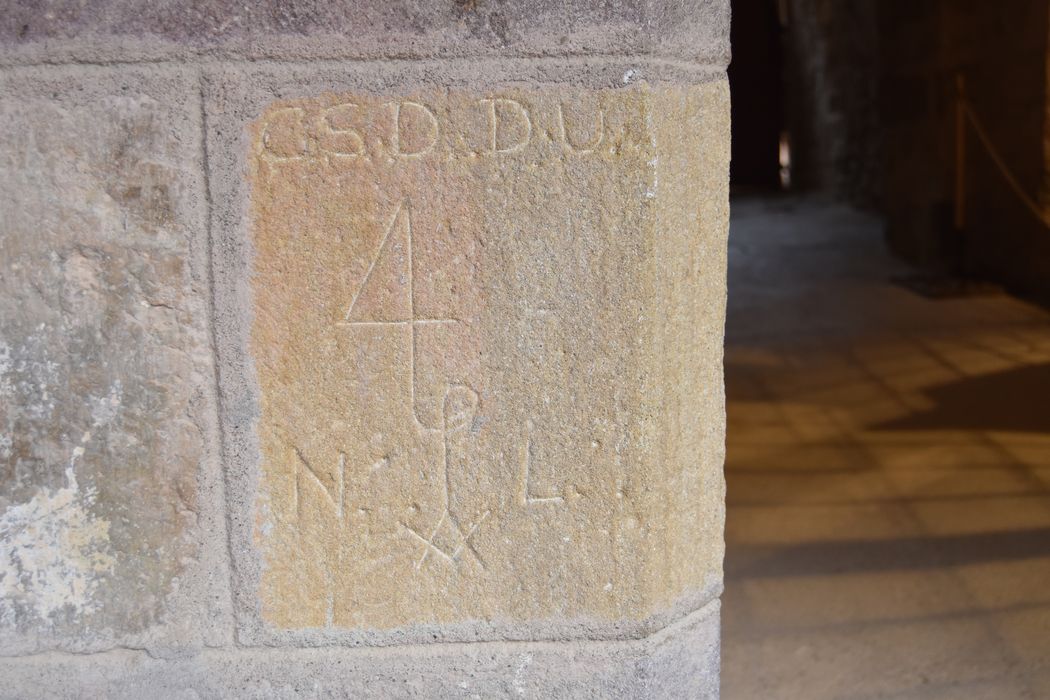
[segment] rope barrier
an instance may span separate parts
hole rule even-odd
[[[974,111],[961,93],[958,98],[960,108],[972,127],[980,142],[1006,182],[1020,200],[1043,225],[1050,229],[1050,213],[1036,201],[1027,194],[1007,165]]]

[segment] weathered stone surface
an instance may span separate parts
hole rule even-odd
[[[231,698],[290,700],[301,698],[341,700],[345,698],[570,698],[700,700],[719,697],[719,609],[716,601],[679,622],[645,640],[581,641],[574,643],[486,643],[395,647],[382,649],[303,648],[206,650],[195,657],[167,660],[122,650],[95,655],[47,655],[17,660],[0,658],[0,700],[103,697],[107,700],[153,698],[220,700]]]
[[[725,266],[729,0],[285,2],[12,0],[0,16],[0,542],[0,697],[715,697],[718,689],[718,595],[721,580],[722,442],[721,338]]]
[[[727,214],[728,92],[723,81],[687,87],[638,85],[622,89],[538,88],[424,90],[411,94],[332,94],[273,103],[252,126],[250,232],[253,248],[251,356],[259,385],[261,476],[255,514],[255,543],[261,559],[257,607],[262,624],[275,629],[400,630],[436,623],[485,623],[499,635],[547,636],[564,623],[611,635],[636,633],[639,624],[685,600],[710,600],[721,580],[723,394],[721,368]]]
[[[0,58],[13,61],[30,60],[52,61],[69,57],[96,59],[189,56],[202,53],[293,58],[316,57],[370,57],[393,58],[433,56],[510,55],[650,54],[723,64],[728,60],[729,0],[623,0],[599,4],[590,0],[485,0],[461,0],[438,2],[430,0],[315,0],[293,4],[282,0],[263,0],[233,5],[225,0],[172,0],[163,4],[138,0],[95,0],[87,5],[79,0],[8,0],[0,17]]]
[[[216,520],[198,487],[198,471],[210,452],[212,404],[204,387],[212,377],[201,262],[203,223],[198,88],[180,74],[98,71],[65,76],[30,72],[7,75],[0,83],[0,290],[0,649],[16,652],[55,646],[90,650],[119,642],[194,644],[217,612],[199,598],[203,579],[191,564],[202,556],[197,527]],[[183,603],[190,605],[174,623],[166,614]]]

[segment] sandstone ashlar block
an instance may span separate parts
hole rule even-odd
[[[222,380],[233,396],[243,381],[255,398],[230,410],[257,412],[249,440],[231,445],[241,458],[257,456],[256,471],[233,488],[249,488],[248,517],[237,518],[252,534],[238,546],[243,622],[250,635],[305,632],[343,641],[639,636],[717,596],[721,586],[724,406],[721,368],[728,208],[728,88],[722,79],[691,85],[637,83],[620,89],[549,86],[334,92],[270,101],[247,125],[248,237],[251,247],[250,285],[240,300],[250,308],[250,331],[241,339],[243,364],[228,361]]]
[[[117,644],[153,647],[193,645],[220,638],[226,575],[217,556],[224,548],[221,513],[213,501],[218,471],[213,459],[215,406],[208,386],[214,375],[207,332],[204,193],[202,172],[199,87],[196,81],[172,70],[11,70],[0,79],[0,301],[0,652],[20,653],[49,648],[96,650]]]

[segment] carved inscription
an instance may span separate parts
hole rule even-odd
[[[256,534],[263,560],[260,588],[262,617],[274,626],[384,629],[454,620],[617,615],[631,593],[608,585],[608,570],[634,580],[625,551],[648,546],[635,514],[646,489],[632,482],[636,445],[658,442],[647,413],[632,411],[646,378],[635,360],[648,311],[631,285],[641,255],[653,245],[646,235],[656,163],[647,104],[618,92],[500,90],[476,93],[451,90],[399,96],[330,95],[272,105],[252,128],[253,353],[261,394],[259,432],[262,472]]]
[[[526,108],[515,100],[504,98],[490,98],[478,102],[487,106],[490,130],[490,137],[486,151],[490,153],[511,153],[522,149],[529,144],[532,134],[532,121]],[[500,116],[508,113],[509,117]],[[508,124],[514,125],[508,128]]]
[[[425,426],[419,416],[416,403],[417,366],[416,361],[420,326],[457,323],[458,319],[446,318],[419,318],[416,313],[413,256],[413,234],[411,207],[407,200],[402,200],[397,206],[385,230],[380,246],[369,266],[362,285],[352,299],[339,325],[351,327],[379,328],[388,327],[406,330],[409,336],[408,340],[412,415],[418,427],[436,430],[437,426]],[[408,280],[402,299],[394,299],[396,309],[359,310],[358,305],[363,296],[367,299],[370,292],[378,298],[382,292],[373,278],[377,266],[381,261],[392,267],[392,271],[398,279]],[[463,387],[467,391],[473,394],[469,387]],[[475,393],[473,401],[477,401]]]
[[[416,569],[422,568],[431,551],[450,564],[459,564],[461,554],[467,551],[484,569],[484,562],[470,543],[471,538],[491,511],[486,510],[476,521],[464,527],[451,510],[453,486],[449,475],[450,439],[471,425],[477,413],[479,398],[475,390],[464,384],[448,384],[442,400],[441,422],[440,426],[429,426],[421,419],[416,401],[418,330],[421,325],[460,323],[456,318],[418,318],[416,312],[413,255],[414,235],[411,206],[406,198],[397,205],[384,231],[377,250],[370,262],[361,284],[353,296],[342,319],[336,324],[344,327],[381,330],[387,328],[403,329],[407,332],[409,392],[411,413],[417,429],[441,441],[439,472],[443,491],[443,509],[432,531],[427,535],[402,522],[398,522],[406,533],[424,545]],[[405,281],[403,299],[394,298],[392,308],[372,308],[368,301],[373,297],[382,298],[381,277],[375,273],[377,269],[387,268],[387,274]],[[531,460],[532,422],[528,424],[524,450],[523,505],[564,502],[561,496],[542,497],[531,494],[529,474]],[[452,547],[445,549],[434,540],[444,527],[452,531]],[[300,460],[316,483],[323,484],[302,454],[297,452]],[[345,455],[340,453],[338,488],[342,488]],[[342,494],[335,501],[329,492],[329,498],[342,517]]]
[[[393,120],[394,126],[391,130],[391,152],[394,156],[404,158],[414,158],[423,156],[432,150],[437,142],[439,130],[439,126],[437,118],[429,108],[417,102],[406,101],[389,103],[394,113]],[[417,132],[415,144],[408,143],[404,135],[411,132],[406,132],[405,123],[408,114],[416,114],[414,120],[422,125],[421,131]]]
[[[530,475],[532,462],[532,442],[531,433],[532,427],[530,423],[523,451],[522,498],[522,503],[527,506],[541,504],[560,504],[564,502],[563,496],[538,496],[533,493]]]
[[[405,159],[496,157],[519,153],[538,141],[556,144],[564,154],[585,155],[596,153],[606,141],[606,115],[600,103],[585,110],[579,107],[569,108],[560,102],[540,110],[519,99],[503,96],[493,96],[472,101],[469,109],[439,115],[432,106],[416,100],[388,101],[372,105],[346,102],[316,109],[289,107],[272,111],[261,126],[258,156],[271,165],[319,161],[349,164],[359,160],[392,164]]]
[[[304,476],[308,483],[313,484],[308,488],[319,489],[332,508],[334,513],[339,519],[343,519],[345,494],[345,455],[340,453],[334,483],[328,486],[323,480],[323,476],[317,472],[298,448],[294,448],[297,462],[295,472],[293,501],[295,505],[295,511],[298,518],[302,518],[302,509],[304,485]]]

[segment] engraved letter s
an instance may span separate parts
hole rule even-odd
[[[352,103],[338,104],[325,109],[321,112],[321,130],[324,135],[331,138],[328,143],[335,140],[335,144],[323,147],[325,151],[335,156],[350,157],[361,156],[365,154],[365,145],[363,137],[355,128],[348,126],[338,128],[333,126],[332,119],[344,122],[358,106]]]

